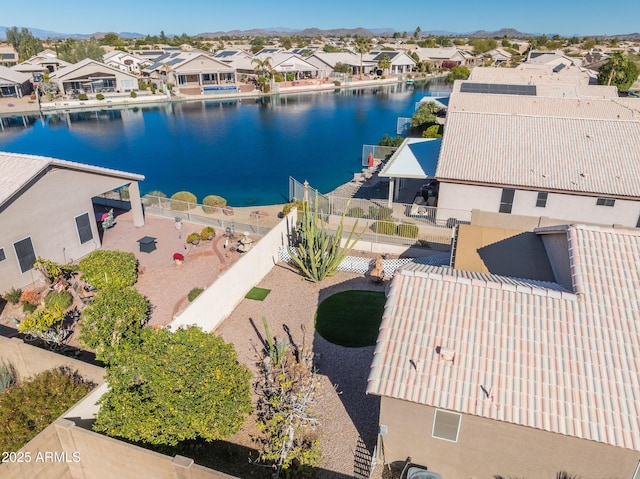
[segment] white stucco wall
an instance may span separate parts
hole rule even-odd
[[[259,283],[278,261],[278,251],[280,246],[288,244],[289,231],[295,228],[297,213],[295,208],[281,222],[266,235],[260,239],[250,251],[246,253],[227,270],[220,274],[216,281],[202,293],[183,311],[174,317],[173,321],[169,325],[172,330],[193,325],[198,326],[205,331],[213,331],[236,307],[252,287]]]
[[[582,222],[635,227],[640,216],[640,201],[636,201],[616,199],[614,207],[600,206],[596,205],[597,196],[582,196],[549,192],[546,207],[536,207],[537,191],[520,190],[516,189],[511,214],[538,217],[542,216],[575,222]],[[491,212],[498,212],[503,188],[458,184],[441,182],[438,203],[438,208],[471,210],[476,209]]]
[[[42,278],[35,270],[21,273],[14,247],[14,243],[30,236],[35,254],[44,258],[63,263],[75,261],[101,246],[91,198],[100,194],[124,185],[129,182],[123,179],[60,168],[53,168],[36,180],[31,186],[0,210],[0,248],[4,249],[6,259],[0,262],[0,294],[13,287],[20,288]],[[84,244],[80,244],[75,218],[88,212],[94,239]]]

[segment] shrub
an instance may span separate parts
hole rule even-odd
[[[285,77],[286,79],[286,81],[294,81],[295,79],[295,75],[292,73],[286,73]]]
[[[188,298],[189,302],[191,302],[195,300],[204,290],[202,288],[196,287],[197,288],[193,288],[188,294]]]
[[[74,404],[82,398],[91,390],[93,385],[84,382],[80,376],[72,373],[67,369],[60,368],[43,372],[35,376],[31,380],[11,389],[0,395],[0,449],[4,451],[17,451]]]
[[[23,306],[23,312],[28,313],[32,313],[37,309],[37,305],[32,304],[28,303],[24,303]]]
[[[163,198],[166,198],[167,196],[164,192],[156,190],[155,190],[148,193],[147,194],[147,195],[152,196]]]
[[[336,80],[333,82],[335,86],[341,86],[341,82],[337,80]]]
[[[78,95],[78,100],[83,101],[89,100],[87,94],[83,93],[82,93]]]
[[[187,191],[180,191],[171,196],[171,201],[170,205],[171,209],[178,211],[185,211],[191,209],[195,207],[197,203],[197,197],[193,194]]]
[[[79,262],[79,267],[83,280],[99,290],[109,286],[121,288],[133,285],[137,279],[137,261],[134,254],[122,251],[114,250],[96,250]]]
[[[16,289],[12,287],[11,290],[4,295],[4,299],[8,302],[15,305],[16,303],[17,305],[20,300],[20,298],[22,293],[21,289]]]
[[[137,94],[135,91],[131,91],[130,93],[130,97],[133,98],[137,98],[138,95]]]
[[[188,243],[195,244],[197,244],[200,240],[201,238],[199,233],[195,232],[190,234],[189,234],[186,239]]]
[[[394,235],[396,231],[396,227],[395,223],[387,221],[376,221],[372,226],[373,232],[389,235]]]
[[[3,361],[0,365],[0,393],[8,389],[17,383],[17,375],[14,368],[11,364],[5,364]]]
[[[409,223],[404,223],[397,225],[396,232],[397,235],[402,237],[409,238],[417,238],[419,229],[417,225]]]
[[[369,215],[368,213],[369,218],[377,220],[382,221],[392,220],[392,209],[387,207],[370,206],[369,209]]]
[[[206,240],[211,239],[215,237],[215,229],[209,226],[203,228],[200,234],[200,238],[204,240]]]
[[[105,98],[103,94],[99,93],[96,95],[96,99],[99,100],[104,100],[104,98]]]
[[[296,201],[289,203],[285,204],[281,212],[281,216],[283,217],[290,213],[293,207],[297,208],[300,213],[303,208],[304,204],[304,200],[296,200]]]
[[[208,214],[215,213],[216,209],[220,208],[224,208],[227,204],[227,202],[225,198],[215,195],[207,195],[203,200],[203,211]]]
[[[363,218],[365,213],[362,207],[354,207],[353,208],[349,208],[347,212],[347,216],[357,218]]]
[[[283,81],[284,79],[283,75],[281,74],[275,74],[274,77],[274,81],[279,83]]]
[[[40,295],[37,290],[32,289],[28,289],[21,292],[20,298],[20,303],[26,304],[37,305],[40,300]]]
[[[51,291],[45,298],[44,303],[46,308],[52,307],[59,308],[64,311],[68,309],[72,305],[73,301],[71,294],[67,291]]]

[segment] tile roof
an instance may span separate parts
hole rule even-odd
[[[450,109],[436,172],[437,179],[486,184],[518,186],[546,190],[557,190],[624,197],[640,198],[640,120],[606,120],[586,118],[549,118],[531,115],[454,111]]]
[[[569,83],[575,84],[588,85],[590,76],[586,70],[573,66],[568,66],[559,72],[553,72],[554,65],[521,65],[516,68],[474,67],[468,80],[482,82],[511,83],[533,84],[556,83],[566,84]]]
[[[0,65],[0,82],[8,82],[14,84],[21,84],[29,80],[31,76]]]
[[[558,285],[454,270],[450,268],[410,264],[394,277],[389,290],[367,388],[367,393],[385,396],[577,437],[640,451],[640,232],[581,226],[542,229],[538,233],[561,235],[566,238],[574,293]],[[486,397],[481,386],[490,392]]]
[[[40,156],[0,152],[0,171],[2,171],[2,175],[0,175],[0,207],[24,186],[46,168],[52,166],[89,172],[103,175],[121,177],[128,180],[139,181],[143,180],[144,176],[131,173],[53,158]]]

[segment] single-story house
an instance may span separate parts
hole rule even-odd
[[[369,66],[369,68],[365,67],[365,70],[375,74],[400,74],[412,72],[416,65],[416,61],[404,51],[373,51],[363,57],[364,64]],[[391,65],[387,73],[381,71],[379,64],[380,60],[386,56],[390,59]]]
[[[82,93],[87,93],[91,94],[115,92],[125,92],[138,91],[138,79],[135,75],[125,72],[119,70],[92,59],[87,58],[77,63],[61,69],[51,74],[51,80],[57,82],[60,93],[67,95]]]
[[[609,96],[611,87],[601,86],[549,84],[510,84],[471,82],[457,82],[450,98],[442,145],[435,175],[439,182],[438,208],[466,210],[478,209],[482,211],[531,217],[549,217],[565,221],[640,227],[640,185],[637,180],[640,176],[640,104],[634,99]],[[602,95],[582,96],[587,89]]]
[[[496,64],[507,62],[511,59],[513,55],[509,52],[501,48],[497,48],[488,51],[481,55],[481,58],[489,59]]]
[[[20,98],[31,93],[33,89],[30,75],[16,71],[4,66],[0,66],[0,97],[13,97]]]
[[[438,67],[451,67],[459,65],[466,65],[468,61],[468,56],[472,55],[467,52],[462,51],[456,47],[440,47],[438,48],[418,48],[414,51],[423,62],[429,62]]]
[[[317,78],[320,70],[314,65],[298,55],[282,51],[278,51],[270,54],[266,52],[261,54],[256,54],[253,58],[262,61],[268,60],[272,70],[284,76],[289,73],[294,75],[295,80]]]
[[[73,65],[72,64],[58,58],[53,51],[48,49],[41,52],[25,61],[18,64],[12,67],[12,70],[24,73],[29,73],[32,77],[32,82],[36,85],[44,79],[44,75],[48,75],[62,68]]]
[[[350,69],[351,74],[355,74],[359,71],[360,65],[360,57],[354,53],[350,52],[321,52],[319,51],[306,58],[305,60],[315,66],[318,70],[318,78],[327,78],[334,75],[334,70],[337,64],[347,65]]]
[[[117,50],[113,50],[103,56],[103,63],[111,67],[130,73],[139,74],[142,67],[151,63],[148,59],[142,58],[134,54]]]
[[[101,246],[100,232],[96,220],[96,211],[92,198],[128,184],[135,226],[143,226],[144,220],[138,184],[144,177],[140,175],[52,158],[1,152],[0,157],[0,225],[0,293],[13,287],[21,288],[41,278],[33,268],[33,264],[38,256],[64,264],[76,261]]]
[[[638,415],[640,408],[640,340],[640,288],[640,231],[576,225],[537,228],[546,274],[553,274],[553,280],[518,279],[511,276],[460,270],[449,267],[411,264],[397,272],[390,285],[368,381],[367,393],[381,396],[378,451],[387,464],[408,458],[447,478],[529,477],[534,478],[554,477],[563,470],[572,477],[601,477],[638,478],[640,454],[640,431]],[[510,251],[498,242],[489,246],[494,257]],[[515,263],[521,256],[513,249]]]
[[[235,69],[236,73],[245,75],[254,74],[256,65],[254,61],[254,56],[242,50],[227,49],[216,51],[212,56],[217,60],[226,64],[231,68]]]
[[[173,83],[182,94],[196,95],[210,93],[235,92],[238,88],[235,68],[205,53],[199,52],[175,52],[165,54],[157,58],[154,63],[143,70],[143,74],[155,80],[165,83]]]

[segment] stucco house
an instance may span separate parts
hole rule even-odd
[[[87,58],[75,64],[62,68],[51,74],[50,79],[57,83],[60,92],[65,95],[84,93],[92,94],[103,93],[117,92],[121,93],[125,92],[138,91],[138,79],[135,75],[125,72],[119,70],[92,59]]]
[[[32,89],[31,79],[30,75],[16,71],[4,66],[0,66],[0,97],[13,97],[20,98],[31,93]]]
[[[535,229],[541,255],[535,260],[546,263],[553,280],[519,279],[510,276],[414,264],[404,267],[391,281],[366,391],[381,397],[378,448],[386,463],[405,460],[406,456],[449,479],[504,477],[546,478],[564,471],[576,477],[599,477],[638,478],[640,454],[640,394],[640,340],[640,289],[640,231],[576,225]],[[494,255],[504,255],[511,248],[498,242],[490,246]],[[511,250],[515,263],[520,254]]]
[[[128,73],[139,74],[143,66],[152,63],[147,59],[143,58],[131,53],[125,52],[118,50],[114,50],[103,55],[103,63],[109,66]]]
[[[640,227],[640,125],[640,101],[632,98],[618,98],[614,87],[584,85],[575,78],[575,83],[553,83],[542,80],[538,83],[509,83],[457,82],[450,98],[445,129],[435,176],[440,182],[438,206],[445,209],[467,210],[478,209],[483,211],[531,217],[549,217],[564,221]]]
[[[144,222],[138,183],[145,178],[140,175],[52,158],[1,152],[0,157],[0,229],[0,293],[14,287],[19,288],[36,281],[39,277],[32,267],[37,255],[63,264],[78,260],[101,246],[100,233],[96,220],[97,211],[94,207],[92,198],[128,184],[132,211],[136,226],[142,226]]]
[[[12,70],[23,73],[27,73],[31,75],[34,83],[42,82],[44,74],[48,75],[62,68],[72,65],[72,64],[63,60],[59,59],[54,51],[47,49],[12,67]]]
[[[254,58],[261,61],[268,60],[273,71],[282,75],[293,74],[295,79],[306,79],[317,78],[320,70],[316,66],[304,59],[299,55],[283,51],[278,51],[271,53],[266,52],[256,54]]]
[[[373,51],[368,54],[363,56],[363,60],[370,68],[365,68],[365,72],[368,71],[375,74],[400,74],[412,72],[416,65],[416,61],[404,51]],[[379,67],[379,61],[385,56],[389,58],[391,65],[387,73],[383,72]]]
[[[235,92],[238,88],[235,68],[205,53],[199,52],[175,52],[165,54],[155,59],[155,63],[143,69],[143,74],[154,80],[164,83],[173,83],[178,89],[180,93],[192,95],[227,92]]]
[[[256,63],[254,63],[254,56],[242,50],[236,49],[226,49],[217,51],[213,54],[213,58],[226,64],[231,68],[235,69],[237,73],[245,75],[254,74],[255,72]]]
[[[320,78],[326,78],[333,76],[336,65],[340,63],[349,66],[352,74],[356,74],[359,70],[360,66],[360,57],[354,53],[350,52],[321,52],[319,51],[304,59],[318,68]]]
[[[19,61],[19,57],[18,53],[15,49],[12,44],[0,44],[0,65],[3,66],[10,67],[16,65]]]
[[[449,67],[460,65],[464,65],[468,63],[467,61],[469,53],[461,51],[456,47],[440,47],[438,48],[417,48],[415,51],[421,61],[429,62],[438,67],[444,66]]]

